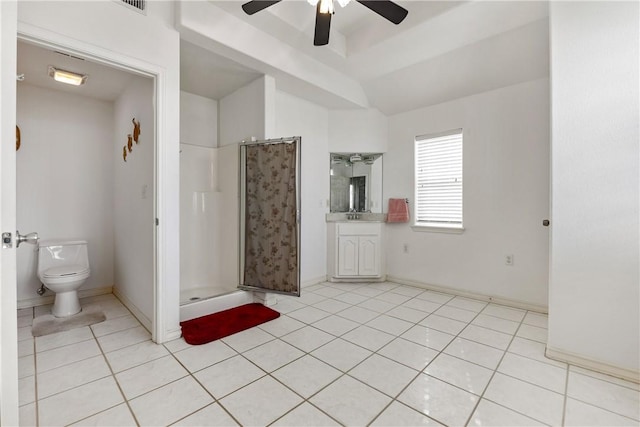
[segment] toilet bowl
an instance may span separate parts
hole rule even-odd
[[[51,240],[39,242],[37,276],[44,286],[55,293],[55,298],[51,313],[56,317],[68,317],[81,311],[78,295],[78,290],[90,275],[87,248],[87,242],[80,240],[72,241]]]

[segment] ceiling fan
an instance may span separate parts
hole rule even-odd
[[[333,0],[306,0],[316,7],[316,18],[314,40],[314,45],[319,46],[328,44],[330,28],[331,17],[334,12]],[[406,9],[389,0],[355,0],[358,2],[396,25],[402,22],[409,12]],[[252,0],[242,5],[242,9],[249,15],[253,14],[269,7],[281,1],[282,0]],[[337,0],[342,7],[346,6],[351,0]]]

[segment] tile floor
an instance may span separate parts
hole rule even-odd
[[[338,425],[407,426],[466,425],[470,426],[587,425],[614,426],[639,425],[639,385],[544,358],[546,315],[391,283],[366,284],[324,283],[303,289],[302,298],[283,298],[274,308],[283,313],[279,319],[206,345],[192,347],[180,339],[159,346],[150,341],[150,335],[113,295],[83,299],[83,305],[100,304],[108,319],[101,324],[34,339],[30,334],[32,318],[47,311],[48,307],[18,310],[20,401],[21,425],[184,426],[267,426],[323,426]]]

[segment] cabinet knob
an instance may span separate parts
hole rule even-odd
[[[542,225],[546,227],[548,227],[550,225],[550,221],[548,219],[544,219],[542,222]]]

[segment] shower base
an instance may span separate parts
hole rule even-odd
[[[221,311],[254,302],[254,298],[253,293],[240,290],[236,290],[229,292],[227,288],[210,286],[212,287],[195,288],[187,290],[181,292],[180,304],[180,320],[181,322]]]
[[[188,289],[181,290],[180,295],[180,305],[189,304],[196,301],[210,298],[236,291],[237,290],[235,286],[223,285],[211,285],[207,286],[201,286],[191,287]]]

